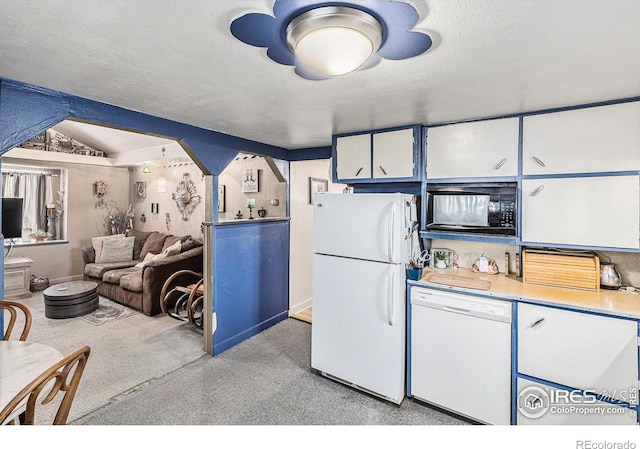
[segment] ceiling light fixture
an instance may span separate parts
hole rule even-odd
[[[310,10],[301,14],[293,19],[286,28],[286,38],[289,48],[304,65],[321,74],[329,76],[338,76],[347,74],[356,70],[364,64],[379,48],[382,41],[382,24],[371,15],[365,12],[354,8],[342,6],[328,6]]]
[[[151,173],[150,166],[148,165],[144,165],[142,171],[142,173],[147,174]]]
[[[253,12],[246,13],[233,19],[230,24],[230,31],[233,36],[250,46],[266,48],[266,57],[277,63],[294,67],[295,74],[307,80],[326,80],[357,71],[363,71],[375,67],[383,59],[397,61],[412,58],[422,54],[432,47],[433,42],[427,33],[412,28],[422,19],[413,3],[418,0],[354,0],[329,2],[318,0],[273,0],[273,15]]]

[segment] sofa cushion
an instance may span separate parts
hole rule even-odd
[[[102,281],[113,284],[119,284],[122,277],[129,274],[140,271],[140,269],[135,267],[127,267],[129,268],[115,269],[106,271],[102,277]]]
[[[137,271],[127,274],[123,275],[120,279],[120,287],[126,290],[137,292],[142,292],[143,288],[143,281],[142,270],[138,269]]]
[[[122,237],[124,238],[108,239],[104,239],[100,258],[98,259],[98,263],[107,263],[114,262],[133,261],[133,251],[134,237]]]
[[[94,261],[99,263],[102,250],[104,239],[120,238],[124,238],[126,234],[117,234],[115,235],[111,235],[91,238],[92,243],[95,253],[95,257]]]
[[[161,253],[163,248],[165,239],[168,235],[154,231],[147,238],[141,250],[140,255],[140,259],[144,259],[147,253],[157,254]]]
[[[119,269],[130,267],[133,267],[136,261],[131,261],[127,262],[100,263],[90,263],[85,266],[84,270],[84,274],[90,277],[101,279],[106,272],[110,270]]]
[[[134,229],[130,229],[127,233],[127,236],[135,238],[134,242],[133,259],[141,259],[140,255],[143,246],[147,239],[154,231],[145,232],[143,231],[139,231]]]

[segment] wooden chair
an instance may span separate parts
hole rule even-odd
[[[90,353],[90,347],[85,346],[76,350],[59,361],[41,374],[18,393],[5,407],[0,413],[0,423],[4,423],[18,409],[23,406],[26,399],[26,410],[20,416],[20,423],[26,425],[34,425],[35,415],[38,402],[42,405],[49,404],[61,390],[64,394],[58,408],[53,424],[58,425],[66,424],[71,406]],[[45,396],[39,401],[40,395]]]
[[[180,270],[169,277],[163,286],[160,297],[161,308],[162,312],[167,314],[173,318],[184,321],[189,321],[197,327],[203,329],[202,308],[204,291],[203,278],[202,274],[189,270]]]
[[[19,338],[20,341],[25,341],[29,333],[32,322],[32,315],[29,309],[24,305],[20,303],[6,300],[2,300],[0,303],[0,312],[3,308],[9,312],[9,318],[8,325],[5,331],[3,339],[5,341],[9,340],[15,325],[18,321],[19,315],[23,315],[23,327],[22,332]]]

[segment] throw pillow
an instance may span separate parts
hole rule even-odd
[[[181,252],[185,252],[197,247],[202,246],[202,243],[194,239],[190,236],[188,236],[188,239],[183,242],[182,241]]]
[[[119,238],[123,238],[126,236],[123,234],[115,234],[117,235],[112,235],[100,237],[96,237],[92,238],[92,245],[94,249],[95,253],[95,261],[97,264],[100,260],[102,249],[104,239]]]
[[[167,236],[166,234],[160,233],[155,231],[148,236],[141,250],[140,254],[140,258],[144,260],[146,254],[150,252],[154,254],[158,254],[162,252],[164,242]]]
[[[180,253],[181,243],[179,240],[172,245],[164,250],[160,254],[147,253],[143,261],[135,265],[135,267],[141,268],[148,264],[149,262],[163,259],[170,256],[175,255]]]
[[[101,256],[98,263],[123,262],[133,260],[133,253],[134,237],[120,237],[122,238],[104,239],[102,247]]]
[[[167,248],[172,245],[177,241],[181,241],[182,246],[189,240],[193,240],[191,235],[187,235],[180,237],[169,235],[164,242],[163,251]],[[184,251],[183,247],[181,251]]]
[[[139,231],[134,229],[130,229],[127,233],[127,237],[135,237],[134,244],[133,259],[136,260],[140,259],[141,252],[142,248],[149,235],[156,231],[143,232],[145,231]]]

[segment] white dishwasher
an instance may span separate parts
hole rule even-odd
[[[509,425],[511,420],[511,302],[412,286],[411,291],[410,394],[418,399],[483,423]]]

